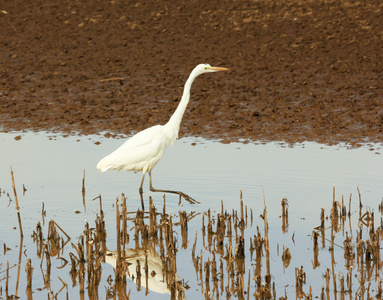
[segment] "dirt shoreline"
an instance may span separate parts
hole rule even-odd
[[[66,133],[97,134],[104,131],[110,134],[129,134],[156,124],[164,124],[175,110],[182,93],[183,85],[194,66],[202,62],[230,68],[231,72],[204,75],[198,78],[192,88],[192,96],[181,126],[180,136],[200,136],[224,141],[284,141],[290,143],[306,141],[314,141],[329,144],[345,142],[355,145],[366,142],[383,143],[383,21],[383,4],[379,1],[301,1],[297,0],[216,2],[199,0],[186,2],[148,1],[143,2],[109,1],[64,2],[34,1],[30,3],[17,0],[4,2],[0,12],[1,39],[0,48],[0,127],[2,131],[15,130],[46,130]]]

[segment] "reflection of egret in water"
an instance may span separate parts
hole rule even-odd
[[[137,290],[140,291],[142,286],[146,288],[146,294],[149,294],[149,289],[154,292],[164,294],[170,294],[170,299],[185,299],[185,290],[190,287],[178,278],[177,271],[177,261],[176,257],[178,250],[178,236],[176,228],[181,228],[183,238],[187,245],[187,223],[190,219],[195,217],[196,213],[186,214],[186,212],[180,212],[180,223],[174,223],[171,213],[166,213],[165,200],[162,213],[157,213],[151,197],[149,197],[149,215],[145,215],[141,209],[136,212],[127,212],[126,199],[122,194],[122,205],[120,206],[118,197],[116,200],[116,210],[117,250],[112,252],[106,250],[105,261],[115,267],[115,274],[116,286],[111,289],[113,292],[122,293],[126,293],[126,277],[130,278],[136,285]],[[127,234],[128,230],[128,221],[134,222],[134,246],[129,248],[129,238]],[[135,214],[135,217],[130,217],[130,214]],[[160,216],[160,222],[157,221]],[[120,285],[116,283],[124,283]]]
[[[152,246],[147,249],[140,249],[136,250],[130,248],[121,253],[121,259],[127,264],[127,275],[132,281],[136,283],[138,292],[143,287],[154,292],[162,294],[171,294],[171,289],[173,284],[171,280],[167,280],[166,275],[167,272],[164,270],[165,260],[164,262]],[[117,251],[108,251],[105,256],[105,261],[110,264],[116,269]],[[177,274],[172,274],[175,281],[181,281]],[[184,296],[180,299],[186,299]]]

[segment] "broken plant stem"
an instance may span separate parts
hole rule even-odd
[[[21,221],[21,219],[19,207],[17,194],[15,184],[13,173],[12,166],[10,167],[12,182],[12,184],[15,197],[16,207],[18,218],[19,227],[20,231],[20,236],[23,237],[23,231]]]

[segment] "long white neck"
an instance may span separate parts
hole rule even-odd
[[[169,138],[170,143],[173,145],[173,144],[178,137],[179,130],[183,115],[189,102],[190,98],[190,92],[191,86],[195,79],[199,74],[193,70],[185,84],[182,97],[176,110],[169,120],[164,126],[167,132],[167,134]]]

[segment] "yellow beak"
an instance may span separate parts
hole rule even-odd
[[[218,71],[228,71],[229,69],[228,68],[220,67],[208,67],[206,68],[211,70]]]

